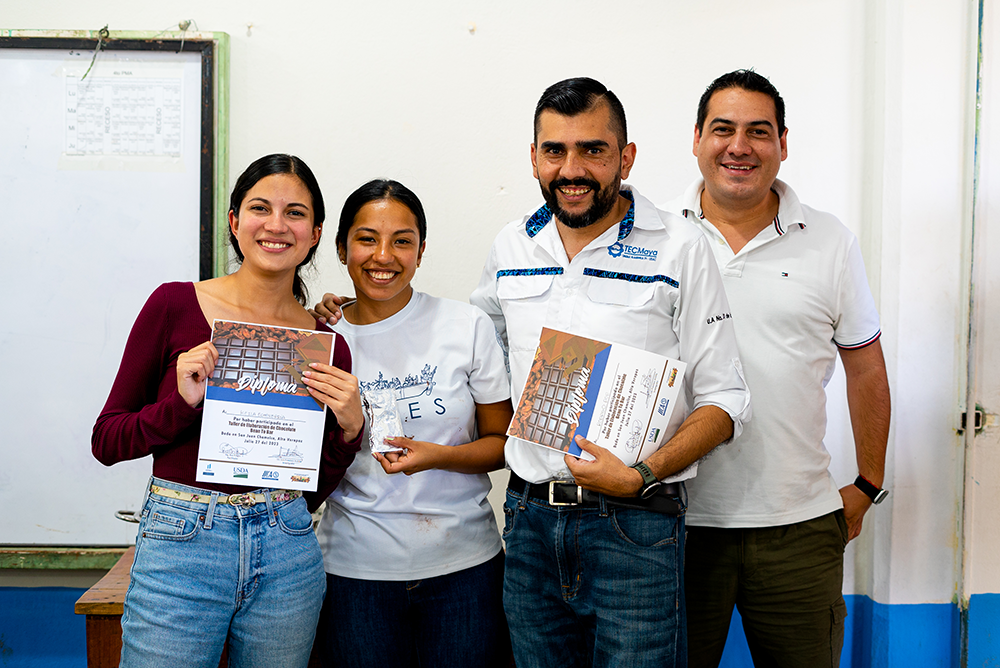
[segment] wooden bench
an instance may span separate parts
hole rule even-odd
[[[134,559],[135,546],[129,548],[105,576],[78,599],[75,605],[75,614],[86,615],[87,660],[88,668],[115,668],[119,667],[122,644],[121,620],[125,595],[129,587],[131,567]],[[309,668],[319,668],[320,664],[317,646],[314,647],[309,663]],[[220,662],[220,668],[227,668],[227,655],[224,649]]]

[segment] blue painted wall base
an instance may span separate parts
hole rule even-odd
[[[841,668],[867,668],[881,667],[959,668],[959,610],[951,604],[888,605],[874,602],[866,596],[844,596],[848,611]],[[1000,668],[997,658],[1000,650],[1000,595],[978,595],[971,598],[970,618],[969,667]],[[730,632],[720,668],[753,668],[738,612],[734,612]]]
[[[978,594],[971,597],[968,614],[969,619],[968,630],[968,660],[966,665],[970,668],[1000,668],[1000,594]]]
[[[953,604],[887,605],[874,602],[863,596],[846,596],[848,615],[845,630],[845,640],[841,668],[959,668],[959,609]],[[0,588],[0,668],[86,668],[85,617],[73,614],[74,603],[84,593],[83,589],[49,587],[45,588]],[[969,608],[968,668],[1000,668],[1000,594],[979,594],[971,597]],[[739,615],[734,611],[729,637],[720,668],[753,668]]]
[[[86,589],[52,587],[26,588],[2,587],[0,591],[0,665],[4,668],[86,668],[86,627],[85,616],[74,614],[74,604]]]

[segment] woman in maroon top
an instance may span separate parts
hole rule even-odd
[[[302,496],[299,492],[196,482],[196,465],[205,387],[219,357],[211,341],[211,323],[217,319],[304,329],[327,329],[307,313],[299,268],[312,260],[326,214],[318,183],[306,164],[294,156],[275,154],[257,160],[238,178],[229,205],[230,241],[241,263],[236,273],[202,282],[162,284],[150,297],[134,324],[109,398],[95,426],[91,444],[95,457],[106,465],[153,455],[153,474],[141,515],[134,562],[123,618],[122,666],[200,666],[215,668],[227,643],[230,666],[306,666],[325,589],[325,574],[309,511],[335,488],[360,446],[363,421],[356,378],[350,374],[350,354],[342,337],[336,336],[333,366],[313,364],[303,380],[312,395],[328,407],[318,492]]]

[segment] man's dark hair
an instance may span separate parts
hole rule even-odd
[[[696,124],[699,132],[704,132],[704,124],[707,119],[708,105],[713,94],[719,91],[731,88],[738,88],[753,92],[762,93],[772,98],[774,104],[779,136],[785,132],[785,112],[784,101],[777,90],[768,79],[750,69],[741,69],[720,76],[707,87],[699,102]]]
[[[627,143],[627,129],[624,108],[615,94],[598,81],[585,77],[562,80],[548,87],[543,93],[536,106],[534,116],[534,138],[537,143],[540,116],[543,111],[550,110],[565,116],[571,117],[589,111],[602,100],[608,102],[610,113],[610,128],[615,134],[619,144],[618,149],[623,150]]]

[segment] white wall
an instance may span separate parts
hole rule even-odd
[[[975,363],[974,400],[984,407],[991,425],[972,441],[968,453],[967,472],[964,591],[966,595],[1000,592],[1000,570],[997,556],[1000,551],[1000,524],[996,519],[1000,513],[1000,430],[996,427],[1000,408],[1000,346],[996,342],[1000,324],[1000,192],[1000,121],[994,109],[1000,101],[997,88],[1000,84],[1000,55],[996,47],[1000,34],[1000,12],[994,2],[986,5],[983,23],[983,78],[980,123],[981,132],[978,150],[980,164],[977,205],[975,212],[976,226],[975,290],[976,302],[975,324],[978,333],[973,352]]]
[[[193,18],[199,30],[228,32],[232,39],[230,138],[232,178],[252,159],[272,151],[294,152],[305,158],[321,179],[332,220],[349,191],[376,175],[397,178],[421,195],[429,216],[429,241],[417,288],[464,301],[476,282],[491,240],[500,226],[540,202],[528,159],[533,105],[546,85],[568,76],[591,75],[615,90],[625,106],[638,155],[631,182],[657,202],[672,198],[698,173],[690,142],[698,96],[715,75],[749,66],[769,77],[786,98],[789,156],[780,173],[807,203],[838,214],[861,238],[883,316],[883,339],[894,397],[894,432],[890,448],[892,501],[869,514],[864,535],[850,548],[847,589],[893,603],[950,601],[956,588],[962,444],[954,434],[962,377],[962,214],[968,183],[965,167],[970,93],[968,86],[970,0],[941,3],[930,0],[708,0],[697,3],[665,0],[552,2],[409,2],[404,0],[296,2],[174,0],[167,2],[39,0],[5,4],[2,28],[156,30]],[[854,475],[840,379],[834,381],[829,446],[835,455],[837,480],[848,483]],[[328,239],[319,254],[313,292],[351,290]]]

